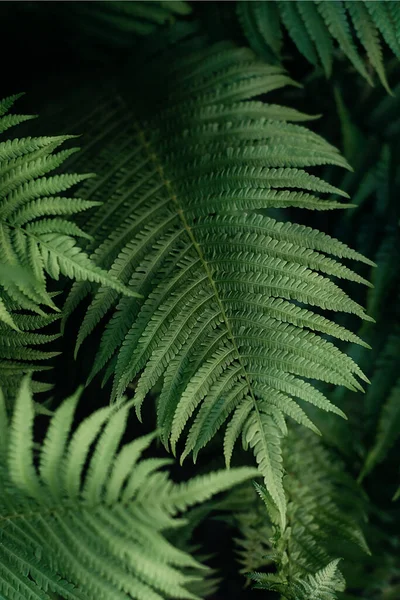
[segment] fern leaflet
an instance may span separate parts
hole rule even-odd
[[[326,193],[343,193],[304,169],[321,163],[348,166],[335,148],[305,128],[285,121],[296,113],[248,99],[292,82],[281,69],[258,61],[249,50],[224,43],[174,60],[168,53],[148,68],[158,81],[156,94],[143,73],[143,101],[137,100],[133,116],[127,115],[124,105],[119,112],[122,126],[113,130],[99,162],[111,178],[102,180],[108,203],[96,211],[84,227],[97,240],[86,247],[94,262],[146,297],[144,301],[118,297],[114,290],[101,287],[94,295],[78,333],[77,350],[106,315],[110,314],[90,378],[106,367],[105,380],[114,377],[113,400],[119,399],[135,377],[135,404],[138,412],[148,392],[162,378],[162,388],[158,402],[158,422],[164,443],[175,450],[190,420],[194,417],[183,456],[193,451],[195,456],[227,421],[227,462],[236,437],[243,432],[244,443],[251,447],[284,523],[285,509],[279,439],[286,433],[285,415],[314,428],[294,397],[344,415],[302,378],[319,379],[355,390],[362,389],[357,377],[367,380],[354,362],[316,332],[358,341],[356,337],[303,305],[352,313],[369,320],[366,312],[325,275],[369,283],[328,255],[370,262],[343,244],[316,230],[289,223],[279,223],[259,211],[273,207],[295,206],[312,209],[331,209],[345,205],[319,197]],[[65,317],[91,292],[90,284],[75,284],[64,308]],[[79,192],[89,199],[102,197],[102,188],[88,180]]]
[[[9,597],[30,600],[49,600],[53,591],[67,600],[115,599],[160,600],[165,597],[199,599],[187,586],[202,580],[208,569],[187,553],[175,547],[167,540],[164,531],[181,526],[181,522],[175,516],[198,502],[256,475],[256,469],[243,467],[230,471],[214,472],[182,484],[174,484],[162,469],[170,460],[152,458],[140,461],[140,456],[154,438],[153,434],[135,440],[119,448],[126,427],[127,409],[103,408],[89,416],[73,432],[72,425],[79,392],[62,403],[51,418],[45,439],[35,456],[33,435],[34,407],[28,378],[24,378],[18,395],[11,423],[7,423],[5,406],[0,395],[1,430],[0,463],[2,493],[0,503],[0,537],[2,548],[0,563],[0,592]]]

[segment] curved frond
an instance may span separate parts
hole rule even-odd
[[[89,201],[108,198],[81,226],[95,239],[85,247],[94,262],[121,282],[144,296],[145,300],[118,297],[114,290],[101,287],[92,299],[78,333],[76,352],[99,323],[106,323],[90,379],[106,368],[105,380],[113,376],[112,400],[119,400],[134,379],[137,415],[148,393],[161,381],[157,421],[165,446],[170,443],[174,452],[192,422],[183,456],[197,454],[226,422],[230,433],[225,443],[227,458],[238,435],[253,449],[269,490],[285,521],[285,503],[280,455],[280,438],[286,430],[286,416],[313,427],[292,395],[340,414],[306,379],[318,379],[353,389],[362,389],[358,379],[367,380],[355,363],[319,334],[364,344],[358,337],[318,313],[319,309],[347,312],[368,320],[363,308],[347,296],[336,280],[345,279],[368,285],[367,281],[337,259],[369,261],[343,244],[316,230],[291,223],[279,223],[267,215],[265,209],[290,206],[329,210],[346,204],[324,198],[325,193],[347,196],[306,169],[321,164],[348,166],[335,147],[305,128],[285,121],[285,112],[250,98],[293,83],[281,68],[263,64],[247,49],[223,43],[176,58],[173,52],[155,60],[143,72],[143,92],[133,100],[131,114],[124,105],[113,107],[116,126],[104,142],[104,150],[95,156],[85,152],[88,169],[93,159],[104,174],[100,183],[87,179],[77,193]],[[74,284],[64,309],[64,320],[92,290],[86,282]],[[240,409],[250,400],[250,412]]]
[[[76,239],[89,237],[75,223],[59,216],[69,216],[98,205],[100,203],[60,196],[58,194],[87,179],[91,175],[65,174],[49,176],[50,172],[59,167],[76,152],[77,148],[54,152],[61,144],[75,136],[58,136],[15,139],[0,142],[0,363],[1,381],[6,395],[11,397],[19,385],[21,375],[38,369],[32,361],[47,359],[58,354],[29,348],[33,344],[42,344],[56,339],[58,335],[35,334],[26,332],[43,326],[51,320],[40,305],[59,311],[47,291],[46,276],[57,280],[61,274],[79,281],[90,281],[113,287],[114,291],[137,295],[133,290],[129,290],[92,262],[76,244]],[[0,101],[0,131],[2,132],[26,119],[17,115],[7,115],[8,111],[19,96],[13,96]],[[33,312],[42,317],[35,325],[33,316],[30,325],[26,312]],[[19,322],[25,322],[25,326],[20,327]]]
[[[117,410],[101,409],[90,416],[72,433],[73,414],[79,393],[62,403],[51,418],[45,440],[38,450],[39,470],[34,455],[34,407],[28,378],[24,380],[16,401],[11,423],[2,420],[0,473],[2,482],[0,538],[2,542],[0,592],[8,597],[23,597],[27,600],[50,600],[52,591],[69,600],[115,599],[158,600],[165,598],[199,599],[190,590],[194,583],[202,580],[209,569],[167,541],[166,530],[182,526],[181,520],[174,518],[189,507],[256,475],[257,470],[244,467],[228,471],[220,471],[179,484],[172,483],[166,472],[160,470],[166,460],[150,459],[139,461],[141,453],[148,447],[153,436],[138,439],[120,448],[121,438],[125,430],[127,408]],[[0,399],[0,413],[5,418],[4,406]],[[94,451],[88,456],[90,446]]]
[[[55,307],[46,293],[45,273],[56,279],[62,274],[81,281],[87,280],[113,286],[117,291],[132,294],[106,273],[94,265],[76,245],[75,237],[85,235],[74,224],[59,218],[47,218],[62,215],[69,215],[99,205],[95,202],[61,197],[57,195],[93,175],[64,174],[49,176],[50,172],[59,167],[79,149],[72,148],[55,153],[55,149],[74,136],[58,136],[7,140],[0,143],[0,258],[3,268],[15,269],[23,267],[30,273],[32,283],[14,281],[10,278],[6,279],[2,275],[0,281],[7,295],[24,309],[33,310],[35,303]],[[7,112],[19,96],[13,96],[2,101],[0,128],[3,132],[9,125]],[[12,125],[18,124],[17,120]]]

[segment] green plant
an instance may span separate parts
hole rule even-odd
[[[357,43],[361,43],[365,50],[371,67],[376,71],[382,84],[390,92],[385,72],[381,42],[381,37],[396,56],[400,57],[400,49],[398,33],[398,25],[400,21],[400,10],[397,2],[383,0],[382,2],[329,0],[320,1],[316,0],[309,1],[297,0],[290,2],[281,1],[273,2],[266,0],[251,2],[241,0],[237,2],[238,16],[250,43],[254,50],[270,60],[275,60],[280,57],[283,37],[281,29],[282,23],[298,49],[313,66],[321,64],[327,77],[332,74],[332,66],[336,44],[355,68],[370,84],[372,80],[367,67],[358,52]]]
[[[337,553],[348,560],[371,554],[362,531],[367,503],[365,496],[349,474],[340,458],[324,445],[321,438],[297,428],[291,430],[283,445],[283,457],[286,470],[284,485],[288,500],[288,521],[286,529],[282,534],[276,512],[265,487],[255,482],[256,493],[248,484],[234,491],[216,507],[228,511],[228,521],[239,529],[240,535],[237,541],[239,559],[245,573],[255,572],[249,576],[257,582],[260,588],[279,591],[286,597],[295,599],[298,593],[300,598],[318,596],[322,579],[320,572],[326,574],[327,593],[344,588],[344,578],[338,567]],[[271,567],[276,564],[276,572],[260,573],[258,569]],[[326,565],[332,566],[325,572]]]
[[[46,176],[58,167],[78,149],[72,148],[55,152],[58,147],[73,136],[43,136],[10,139],[0,143],[1,178],[0,183],[0,232],[1,286],[0,307],[1,315],[0,370],[3,387],[17,389],[19,381],[18,376],[37,367],[29,361],[50,358],[55,354],[32,349],[29,345],[49,342],[59,337],[40,333],[23,333],[43,327],[54,319],[41,309],[40,305],[59,311],[47,289],[46,275],[56,280],[62,275],[81,281],[93,281],[111,286],[116,291],[136,295],[93,263],[76,244],[76,239],[89,237],[74,222],[64,218],[99,204],[76,198],[68,198],[59,194],[91,176],[87,174],[62,174]],[[7,113],[19,96],[12,96],[0,102],[0,134],[33,117]],[[20,310],[30,311],[38,314],[40,318],[21,314],[12,312]]]
[[[393,533],[399,521],[398,488],[399,401],[398,356],[399,239],[398,106],[399,11],[395,2],[299,2],[144,2],[60,3],[23,3],[0,13],[11,43],[18,35],[32,51],[32,73],[17,56],[4,93],[12,94],[25,80],[32,93],[18,101],[23,113],[35,106],[43,116],[37,126],[30,116],[10,114],[15,94],[0,102],[0,133],[15,126],[19,137],[0,142],[0,600],[134,599],[280,597],[287,600],[395,600],[398,596],[398,542]],[[44,59],[56,52],[62,78]],[[370,89],[374,70],[384,86]],[[80,134],[81,152],[72,147]],[[167,454],[179,455],[180,466]]]
[[[339,242],[315,230],[280,222],[253,211],[292,206],[323,210],[342,206],[336,201],[324,200],[314,193],[341,192],[301,168],[323,162],[347,166],[335,148],[302,127],[284,121],[298,116],[294,110],[245,100],[256,92],[266,92],[292,82],[277,68],[262,65],[248,50],[220,44],[181,59],[170,67],[174,71],[175,90],[163,100],[164,111],[132,124],[132,141],[129,148],[133,171],[127,178],[127,168],[112,170],[114,195],[109,192],[109,202],[93,216],[87,228],[96,241],[89,248],[97,264],[146,297],[145,301],[121,299],[111,289],[101,288],[90,303],[77,338],[77,349],[110,309],[117,308],[106,326],[89,380],[106,365],[106,377],[114,377],[112,399],[118,399],[136,377],[134,404],[139,415],[142,401],[163,376],[158,402],[158,424],[165,445],[169,440],[174,451],[188,421],[199,408],[187,437],[183,457],[193,451],[194,457],[228,420],[224,446],[227,465],[236,439],[243,432],[245,445],[250,445],[284,525],[285,508],[280,451],[281,438],[286,429],[285,414],[313,429],[313,425],[293,398],[298,397],[325,410],[341,413],[318,392],[297,376],[311,377],[357,389],[361,388],[353,373],[363,378],[362,372],[329,342],[303,327],[347,340],[358,341],[351,333],[312,311],[295,305],[292,301],[332,310],[343,310],[368,319],[363,310],[322,273],[365,283],[364,279],[325,254],[368,261]],[[64,308],[66,315],[90,292],[89,284],[75,284]],[[123,153],[111,138],[103,150],[119,164]],[[148,69],[161,74],[165,65],[164,60]],[[232,72],[233,83],[225,87],[226,72]],[[184,108],[189,96],[197,98],[189,110]],[[227,154],[223,144],[228,142],[231,149]],[[159,105],[163,81],[156,99]],[[112,134],[120,139],[118,128]]]
[[[71,435],[71,430],[79,392],[64,401],[52,416],[42,445],[36,454],[33,435],[34,409],[29,382],[25,377],[15,403],[14,414],[9,425],[4,400],[0,396],[1,424],[1,519],[0,536],[2,552],[0,562],[1,579],[0,590],[9,597],[49,598],[47,591],[57,592],[67,599],[100,598],[143,598],[161,599],[161,594],[173,598],[199,598],[189,591],[191,583],[205,576],[207,569],[189,555],[175,548],[164,537],[164,531],[181,525],[175,516],[195,504],[258,473],[253,469],[244,467],[229,471],[216,472],[195,478],[186,483],[174,484],[161,468],[172,461],[166,458],[138,460],[154,438],[155,434],[139,438],[119,448],[129,411],[124,407],[117,411],[110,407],[100,409],[82,421]],[[84,469],[89,453],[91,454],[86,473]]]

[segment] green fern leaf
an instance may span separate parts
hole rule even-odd
[[[348,10],[359,37],[367,52],[371,64],[375,69],[385,89],[390,93],[390,89],[387,81],[383,63],[382,54],[379,37],[379,31],[375,26],[368,12],[367,3],[358,3],[346,2],[346,6]]]
[[[394,3],[388,2],[373,3],[369,2],[365,2],[365,5],[371,15],[373,20],[379,29],[386,42],[396,56],[400,56],[400,46],[398,33],[399,29],[398,7]]]
[[[75,247],[74,235],[86,235],[74,224],[58,219],[34,220],[44,216],[54,216],[58,214],[72,214],[98,204],[73,198],[70,204],[67,198],[59,198],[53,196],[92,176],[90,175],[64,174],[48,177],[47,174],[58,167],[78,149],[74,148],[53,154],[54,149],[62,143],[74,136],[58,136],[9,140],[0,144],[0,218],[1,222],[0,255],[3,263],[12,267],[22,266],[30,270],[40,284],[38,294],[34,294],[26,285],[15,291],[15,285],[8,285],[7,292],[17,303],[22,301],[21,291],[38,303],[44,302],[38,295],[45,297],[45,272],[57,279],[60,270],[67,276],[94,281],[108,285],[115,285],[117,290],[132,294],[115,282],[104,272],[90,263],[89,259]],[[2,115],[6,113],[18,97],[15,96],[2,101]],[[32,303],[21,303],[22,308],[32,309]],[[0,125],[8,117],[1,116]],[[65,256],[61,255],[64,248]]]
[[[150,443],[153,435],[135,440],[118,450],[126,426],[127,408],[117,410],[101,409],[84,420],[71,436],[73,416],[79,393],[62,403],[52,416],[44,443],[37,446],[39,470],[34,459],[34,407],[29,380],[25,378],[16,400],[11,426],[7,421],[3,399],[0,394],[1,431],[0,464],[2,495],[0,502],[2,554],[0,560],[0,593],[12,598],[23,597],[30,600],[50,600],[53,591],[67,600],[113,599],[160,600],[166,597],[199,600],[198,596],[190,591],[191,585],[208,574],[209,569],[168,541],[166,534],[168,529],[182,527],[182,520],[175,517],[190,507],[257,475],[257,470],[245,467],[228,471],[214,472],[180,484],[174,484],[160,468],[166,463],[165,459],[150,459],[138,462],[141,453]],[[95,449],[88,459],[88,451],[92,443]]]
[[[34,468],[33,459],[33,430],[34,412],[29,385],[29,379],[25,378],[22,383],[18,397],[16,402],[14,416],[10,430],[9,437],[8,466],[13,484],[28,494],[34,496],[41,496],[42,494],[39,481]]]
[[[299,12],[304,22],[304,25],[307,30],[308,34],[313,41],[327,77],[331,77],[332,69],[333,45],[324,21],[317,9],[315,3],[311,2],[298,2],[297,5]]]
[[[86,247],[92,261],[122,283],[143,295],[145,299],[118,298],[114,290],[101,287],[91,300],[77,336],[76,353],[93,330],[109,315],[89,380],[106,368],[104,381],[113,378],[112,400],[119,400],[135,379],[135,396],[133,402],[140,417],[141,405],[155,385],[161,383],[157,409],[162,441],[175,452],[183,437],[187,437],[182,459],[192,451],[195,457],[223,425],[229,425],[225,446],[228,461],[235,441],[248,423],[259,423],[247,440],[256,455],[270,494],[278,505],[284,523],[285,501],[279,448],[288,416],[316,430],[293,398],[301,398],[325,410],[344,415],[302,378],[311,378],[346,386],[351,390],[362,389],[358,379],[368,381],[352,360],[316,332],[364,344],[358,337],[313,311],[313,307],[350,313],[369,320],[362,307],[350,299],[330,277],[347,279],[368,285],[367,281],[332,257],[369,261],[343,244],[316,230],[290,223],[281,223],[256,212],[271,207],[300,206],[323,210],[346,205],[322,199],[324,194],[347,195],[306,170],[308,166],[326,163],[349,167],[336,148],[304,127],[283,121],[284,116],[297,119],[299,115],[248,99],[291,82],[281,68],[262,64],[249,50],[222,43],[181,57],[157,58],[150,67],[157,80],[157,93],[143,71],[144,105],[136,98],[122,148],[118,128],[106,139],[104,151],[94,157],[86,154],[88,168],[94,158],[104,174],[101,184],[86,179],[78,193],[89,202],[107,197],[107,202],[78,224],[94,238]],[[64,309],[64,320],[93,289],[87,282],[74,284]],[[118,100],[115,117],[125,123],[127,108]]]
[[[254,587],[277,591],[290,600],[315,598],[320,599],[337,600],[336,593],[344,589],[345,582],[338,568],[338,560],[333,558],[339,547],[345,561],[350,563],[354,560],[356,545],[366,553],[370,553],[360,527],[365,518],[364,510],[366,505],[361,490],[346,472],[343,464],[332,451],[322,445],[322,441],[306,430],[297,427],[292,429],[283,444],[283,457],[287,473],[283,482],[288,499],[287,526],[283,531],[271,507],[271,496],[265,488],[256,483],[255,488],[265,506],[251,497],[249,486],[233,491],[218,508],[234,510],[234,520],[241,532],[241,537],[237,541],[242,564],[250,564],[250,577],[258,584]],[[261,567],[268,567],[268,573],[253,572]],[[259,554],[261,547],[264,551],[264,557]],[[276,568],[272,571],[272,562]],[[249,515],[249,505],[252,509]]]
[[[238,18],[250,45],[259,56],[270,62],[281,55],[281,22],[297,48],[310,63],[316,67],[320,62],[328,78],[331,74],[335,48],[334,45],[338,45],[343,54],[348,58],[358,72],[372,85],[372,81],[364,63],[357,50],[357,43],[361,42],[365,49],[371,66],[377,73],[384,87],[390,93],[382,58],[381,35],[396,57],[400,57],[399,32],[400,21],[396,2],[371,2],[367,0],[360,0],[356,2],[337,0],[312,0],[308,1],[298,0],[291,2],[271,2],[267,0],[255,2],[241,0],[237,5]]]
[[[11,315],[2,299],[0,297],[0,321],[1,321],[16,331],[18,331],[18,328],[15,323]]]
[[[59,338],[59,334],[51,334],[43,333],[43,329],[60,318],[59,314],[43,315],[35,315],[23,314],[17,310],[15,304],[5,301],[5,305],[15,325],[15,330],[6,323],[0,323],[0,354],[3,360],[0,360],[0,376],[4,394],[8,403],[14,397],[23,376],[27,373],[49,369],[49,366],[42,366],[38,363],[31,362],[35,357],[40,360],[56,356],[58,352],[43,352],[32,354],[31,345],[44,346]],[[34,391],[45,391],[50,388],[45,384],[36,381],[32,383]],[[13,274],[17,275],[18,270],[13,268]],[[42,333],[37,333],[38,329]]]
[[[114,286],[115,290],[135,296],[136,292],[129,290],[92,262],[76,245],[76,237],[91,238],[84,231],[71,221],[57,217],[60,215],[71,215],[98,205],[98,202],[90,202],[76,198],[68,199],[57,194],[87,179],[90,175],[63,174],[48,177],[48,173],[59,167],[76,152],[76,147],[54,153],[57,146],[76,136],[59,136],[16,139],[0,142],[0,324],[18,331],[19,310],[32,311],[43,317],[47,314],[42,310],[41,305],[59,311],[46,290],[46,275],[58,279],[60,274],[76,279]],[[0,359],[16,362],[0,368],[5,395],[11,399],[21,379],[15,376],[19,366],[20,376],[37,368],[31,361],[49,358],[57,354],[31,349],[29,345],[47,343],[58,337],[23,332],[11,334],[0,327]],[[0,101],[0,128],[2,132],[28,118],[6,114],[19,96],[13,96]],[[7,375],[6,369],[12,370]]]
[[[248,2],[237,2],[237,13],[239,21],[249,40],[253,50],[269,62],[274,62],[275,57],[279,56],[282,43],[282,35],[279,20],[279,15],[275,3],[255,2],[253,8]]]
[[[277,3],[279,8],[282,20],[290,35],[301,53],[305,56],[307,60],[313,64],[317,64],[317,55],[314,46],[302,19],[299,10],[297,2],[290,3],[278,1]]]
[[[278,431],[273,419],[270,415],[257,413],[251,415],[244,427],[244,434],[245,442],[253,448],[254,454],[260,470],[268,484],[268,491],[272,498],[280,513],[281,525],[283,531],[286,525],[286,499],[283,484],[283,470],[280,439],[282,434]]]

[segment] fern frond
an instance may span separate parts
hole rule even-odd
[[[0,256],[3,266],[12,269],[22,267],[29,271],[36,282],[30,286],[7,280],[7,287],[2,274],[1,282],[9,297],[25,309],[31,310],[35,307],[30,300],[38,304],[44,303],[54,308],[46,293],[45,273],[57,279],[60,272],[64,275],[80,280],[88,280],[112,286],[117,290],[132,294],[106,273],[91,263],[75,244],[75,236],[81,236],[83,232],[73,224],[61,219],[36,220],[44,216],[51,217],[61,214],[73,214],[98,204],[77,199],[62,198],[55,195],[92,176],[90,175],[66,174],[47,176],[49,172],[57,168],[78,149],[74,148],[54,153],[56,147],[75,136],[59,136],[17,139],[0,142]],[[1,117],[0,128],[5,129],[6,113],[19,96],[14,96],[1,101]],[[28,296],[28,300],[24,302],[24,296]]]
[[[2,544],[0,591],[8,597],[18,597],[22,589],[26,600],[50,599],[50,592],[55,592],[68,600],[81,600],[114,598],[121,600],[132,598],[138,600],[161,599],[165,597],[199,599],[189,588],[194,582],[201,581],[208,569],[185,552],[173,546],[165,537],[165,530],[183,525],[175,516],[190,506],[257,475],[257,470],[243,467],[229,471],[215,472],[182,484],[174,484],[160,468],[166,460],[149,459],[138,462],[140,455],[150,443],[153,436],[139,439],[120,448],[121,438],[125,430],[127,409],[101,409],[84,420],[71,436],[73,416],[79,393],[62,403],[51,418],[45,440],[38,450],[38,470],[33,448],[34,409],[29,380],[25,378],[16,400],[11,424],[7,424],[5,406],[0,396],[1,426],[2,430],[0,471],[2,484],[0,537]]]
[[[11,315],[2,299],[0,297],[0,320],[3,324],[4,323],[16,331],[18,331],[18,328],[15,323]]]
[[[89,281],[113,286],[116,291],[137,295],[132,290],[128,290],[106,272],[94,264],[76,244],[76,237],[87,238],[87,234],[71,221],[59,217],[59,215],[71,215],[98,205],[98,203],[75,198],[62,197],[58,194],[87,179],[89,175],[65,174],[48,176],[48,173],[61,166],[67,158],[76,152],[76,148],[54,152],[61,144],[75,136],[59,136],[16,139],[0,142],[0,345],[1,375],[3,388],[7,397],[12,397],[18,387],[21,375],[38,369],[32,361],[50,358],[58,353],[30,349],[31,344],[48,343],[59,336],[27,333],[52,321],[41,308],[41,304],[55,310],[59,310],[46,290],[46,275],[58,280],[61,274],[80,281]],[[27,118],[6,114],[19,96],[13,96],[0,101],[0,130],[4,131]],[[28,323],[29,317],[20,311],[33,311],[43,319],[20,329],[19,322]]]
[[[273,552],[271,548],[271,543],[273,532],[271,522],[266,513],[265,506],[254,488],[261,488],[256,482],[254,485],[244,484],[229,492],[225,498],[212,506],[223,513],[220,518],[235,528],[235,551],[242,575],[257,570],[273,563]]]
[[[282,32],[280,27],[283,25],[299,50],[308,61],[315,66],[321,64],[327,77],[331,76],[335,45],[339,48],[360,74],[370,83],[372,82],[366,66],[357,49],[357,43],[361,43],[365,50],[371,66],[376,72],[385,89],[390,93],[383,62],[381,43],[383,39],[391,49],[395,56],[400,57],[399,32],[399,20],[395,18],[396,2],[370,2],[366,0],[353,1],[323,0],[314,0],[305,2],[302,0],[270,2],[266,0],[252,2],[244,1],[237,2],[237,14],[249,43],[256,53],[269,61],[280,57]]]
[[[330,451],[324,447],[320,439],[305,429],[291,432],[284,447],[284,462],[287,472],[285,483],[291,503],[290,519],[291,531],[290,553],[296,558],[296,564],[301,565],[304,570],[316,570],[333,558],[330,554],[330,545],[336,537],[341,537],[343,545],[345,541],[355,544],[368,554],[369,550],[360,526],[364,516],[365,501],[360,489],[345,470],[343,463]],[[325,558],[321,560],[323,547]]]
[[[120,281],[145,296],[145,300],[121,298],[112,289],[100,288],[90,303],[77,337],[77,351],[102,320],[110,315],[89,379],[106,367],[105,379],[113,375],[113,400],[119,399],[134,378],[137,413],[150,390],[161,380],[162,384],[158,405],[158,423],[164,443],[175,451],[191,418],[193,423],[183,455],[199,451],[231,417],[235,420],[225,444],[229,455],[237,436],[248,430],[247,442],[253,448],[271,494],[280,507],[284,523],[285,504],[280,457],[280,431],[284,432],[286,415],[313,426],[294,404],[293,393],[325,410],[336,410],[302,378],[317,379],[362,390],[357,378],[366,379],[355,363],[313,331],[363,342],[304,305],[351,313],[369,320],[362,307],[348,297],[329,276],[369,283],[330,256],[371,262],[331,237],[306,227],[278,221],[256,212],[271,207],[300,206],[319,209],[341,206],[321,198],[326,193],[346,194],[305,170],[316,163],[348,166],[335,147],[305,128],[285,122],[275,107],[268,117],[269,104],[247,102],[251,97],[292,83],[280,67],[264,65],[248,50],[224,43],[177,58],[168,54],[150,65],[158,84],[155,91],[143,72],[143,99],[136,98],[131,117],[123,105],[112,114],[121,124],[112,131],[96,161],[104,176],[100,184],[88,179],[77,193],[89,201],[107,197],[107,202],[93,213],[87,223],[78,222],[94,239],[86,248],[94,262]],[[92,290],[87,283],[75,283],[64,308],[64,320]],[[245,421],[240,406],[249,399],[252,405]],[[264,386],[267,373],[277,375],[267,382],[272,392]],[[92,159],[89,148],[85,155],[88,168]]]
[[[358,36],[367,53],[370,63],[376,71],[380,79],[386,90],[390,93],[389,85],[387,81],[383,63],[382,52],[379,35],[379,30],[373,19],[373,12],[369,15],[368,7],[368,3],[361,3],[345,2]]]
[[[213,508],[228,513],[219,517],[237,530],[235,542],[236,551],[242,572],[248,575],[266,589],[278,591],[285,597],[292,599],[313,597],[313,593],[322,593],[317,584],[319,577],[312,581],[313,576],[335,560],[338,552],[342,555],[344,573],[351,572],[354,562],[367,565],[375,560],[370,555],[361,527],[365,521],[366,500],[361,490],[346,471],[344,465],[334,452],[323,444],[322,440],[300,427],[294,427],[283,441],[283,456],[285,471],[284,485],[288,504],[286,529],[282,531],[278,512],[267,489],[258,483],[243,485],[229,493],[220,503],[213,503]],[[337,580],[343,590],[344,582],[342,574],[337,570]],[[332,598],[337,598],[332,586]],[[259,572],[266,569],[268,573]]]
[[[267,574],[256,572],[249,575],[258,584],[254,587],[277,591],[290,600],[320,598],[336,600],[336,592],[344,589],[344,579],[337,567],[339,561],[333,557],[339,548],[345,562],[354,560],[354,547],[358,546],[363,552],[370,553],[359,524],[364,519],[364,501],[361,491],[345,471],[342,462],[315,437],[304,429],[292,429],[283,444],[283,455],[286,474],[284,484],[288,500],[288,526],[283,532],[270,516],[261,513],[262,504],[254,503],[251,518],[247,517],[250,498],[235,490],[221,505],[235,511],[235,521],[241,532],[238,542],[240,555],[245,564],[258,564],[257,569],[276,563],[276,572]],[[270,495],[264,487],[255,483],[257,492],[266,505],[270,514]],[[264,560],[260,560],[259,548],[265,548]],[[263,538],[266,531],[269,536]]]
[[[276,3],[270,2],[256,2],[257,6],[251,7],[250,3],[245,2],[237,3],[237,12],[239,20],[247,37],[252,40],[251,46],[255,52],[264,58],[269,62],[275,62],[280,53],[282,45],[282,32],[280,28],[279,15]]]
[[[337,600],[336,593],[344,590],[344,584],[338,573],[338,568],[339,558],[328,564],[323,568],[313,574],[308,574],[305,578],[298,581],[294,580],[289,583],[281,582],[273,575],[269,574],[255,573],[250,576],[257,583],[254,587],[258,589],[265,589],[278,592],[288,600]]]
[[[0,322],[0,378],[3,391],[8,403],[15,395],[24,374],[47,370],[52,368],[45,362],[60,353],[56,350],[45,349],[47,345],[59,338],[59,333],[46,333],[48,326],[60,319],[60,314],[47,314],[43,313],[39,315],[24,314],[18,310],[18,306],[5,299],[4,303],[7,313],[12,320],[13,327],[6,321]],[[32,387],[35,392],[50,390],[52,386],[38,381],[32,381]],[[15,267],[13,270],[15,282],[18,271]],[[39,349],[33,349],[32,346],[39,346]]]

